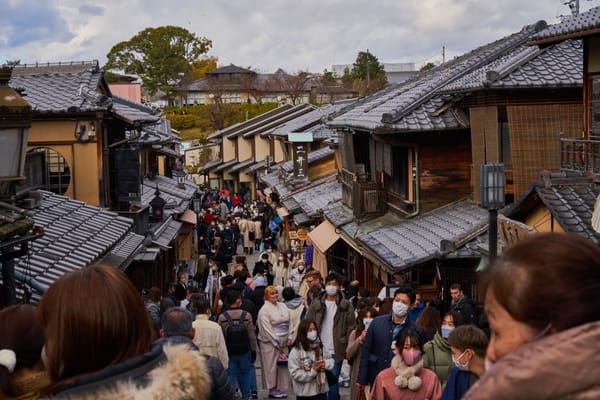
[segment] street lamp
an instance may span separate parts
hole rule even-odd
[[[1,301],[6,305],[14,304],[16,300],[14,258],[26,255],[28,242],[34,237],[29,233],[34,224],[33,220],[28,217],[23,210],[15,206],[16,185],[26,179],[24,172],[29,129],[32,121],[32,109],[19,93],[8,85],[13,69],[9,67],[0,67],[0,261],[2,265],[2,281],[5,291],[5,298]]]
[[[16,184],[20,181],[25,180],[24,171],[27,144],[28,140],[28,129],[30,128],[32,119],[32,111],[30,106],[23,98],[20,94],[8,85],[12,72],[12,68],[6,67],[0,68],[0,199],[6,200],[11,198]]]
[[[480,205],[489,210],[489,259],[490,263],[497,257],[497,244],[498,228],[497,221],[498,209],[502,208],[505,204],[505,197],[504,188],[505,184],[504,173],[504,164],[482,164],[480,168]]]

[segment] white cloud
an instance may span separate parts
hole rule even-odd
[[[291,72],[306,70],[319,72],[333,64],[352,63],[358,52],[367,48],[383,62],[415,62],[418,66],[427,61],[441,61],[441,46],[445,46],[447,59],[520,30],[523,26],[543,19],[550,23],[556,22],[556,16],[570,12],[561,0],[400,0],[309,0],[297,1],[285,0],[271,1],[215,0],[166,2],[162,0],[106,0],[99,2],[72,0],[55,0],[44,2],[43,7],[35,0],[12,0],[0,20],[0,61],[19,59],[23,62],[45,62],[99,59],[101,63],[112,46],[131,37],[146,28],[167,25],[181,26],[202,37],[213,40],[213,47],[209,54],[218,57],[221,64],[232,63],[270,73],[280,67]],[[598,5],[600,0],[582,1],[582,11]]]

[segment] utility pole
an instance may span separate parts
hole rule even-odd
[[[579,15],[580,9],[580,7],[579,0],[566,0],[562,3],[570,8],[572,16],[576,16]]]
[[[445,63],[445,46],[442,46],[442,64]]]

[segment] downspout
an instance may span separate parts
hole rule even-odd
[[[406,215],[407,218],[410,218],[416,216],[420,213],[420,173],[419,164],[418,151],[418,147],[415,147],[414,155],[415,159],[415,211]]]

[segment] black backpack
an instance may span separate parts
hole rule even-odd
[[[248,334],[247,328],[244,322],[247,314],[247,312],[243,310],[240,319],[233,320],[226,310],[223,314],[228,323],[228,327],[225,333],[225,340],[227,349],[229,354],[234,354],[234,355],[247,353],[251,351],[250,340]]]

